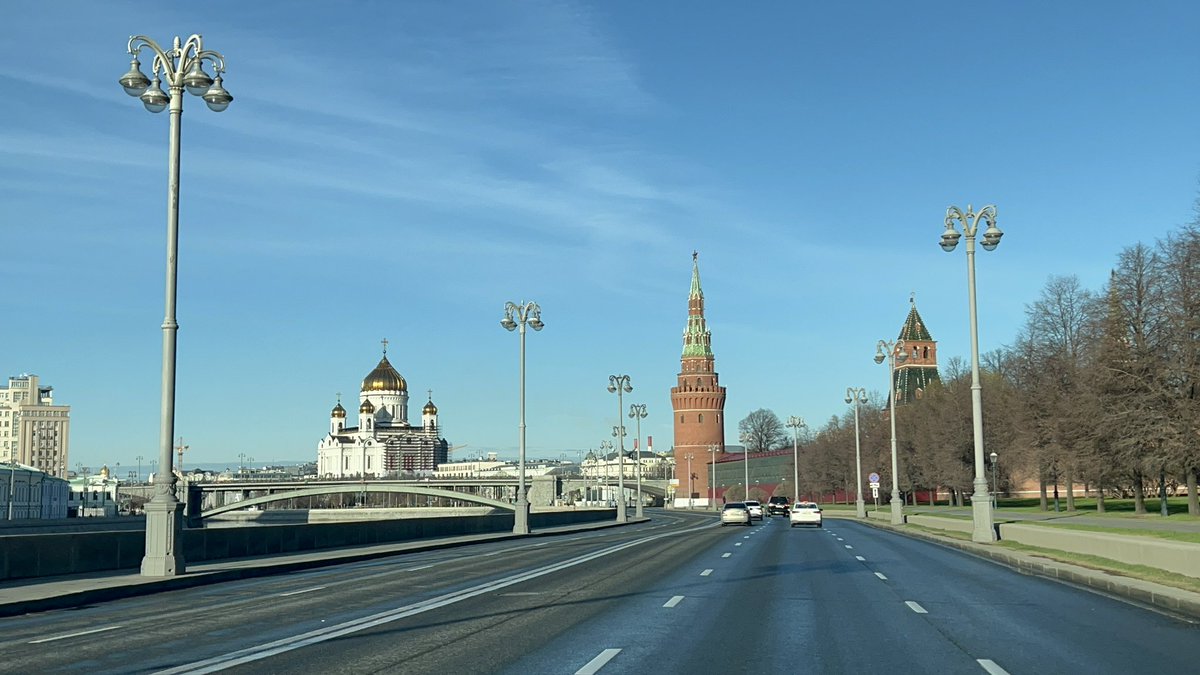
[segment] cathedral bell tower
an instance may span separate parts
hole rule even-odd
[[[694,252],[687,322],[683,337],[683,349],[678,384],[671,389],[671,400],[674,414],[674,455],[678,485],[675,492],[677,504],[693,495],[696,499],[705,500],[709,495],[709,481],[714,445],[718,457],[724,456],[724,421],[723,412],[726,396],[726,388],[719,385],[711,343],[711,332],[707,329],[704,311],[704,297],[701,288],[698,266],[698,254]],[[692,476],[687,475],[690,455]]]

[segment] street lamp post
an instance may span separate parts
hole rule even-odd
[[[794,463],[793,480],[794,494],[793,503],[798,502],[799,498],[798,471],[798,437],[799,429],[807,426],[803,418],[796,416],[791,416],[786,423],[787,426],[793,429],[793,443]]]
[[[747,501],[750,499],[749,490],[749,474],[748,470],[749,460],[749,444],[750,438],[744,435],[739,438],[743,444],[744,464],[744,493],[743,501]]]
[[[610,487],[610,479],[609,474],[610,464],[607,458],[608,453],[613,450],[614,444],[610,441],[606,439],[600,442],[599,446],[601,450],[601,456],[604,460],[604,469],[605,487]],[[603,491],[600,487],[599,473],[597,479],[598,497],[603,497]]]
[[[118,80],[128,95],[138,97],[149,111],[157,113],[169,108],[169,164],[167,220],[167,261],[161,390],[160,463],[164,470],[155,483],[154,496],[146,505],[146,547],[141,569],[142,576],[165,577],[184,573],[186,568],[180,541],[183,525],[183,505],[176,496],[176,479],[171,468],[174,433],[177,335],[176,298],[180,156],[180,123],[184,91],[203,98],[210,109],[218,113],[228,107],[233,97],[221,86],[226,61],[219,52],[204,49],[201,35],[193,34],[184,43],[176,36],[171,50],[165,50],[153,40],[144,36],[131,36],[126,50],[132,56],[131,69]],[[154,53],[152,65],[153,82],[141,71],[138,57],[144,47]],[[216,75],[213,79],[203,69],[204,60],[210,63]],[[160,73],[167,83],[169,95],[161,89]]]
[[[139,454],[136,458],[138,462],[138,468],[137,479],[140,484],[142,482],[142,478],[141,474],[142,470],[142,463],[144,459],[143,455]]]
[[[520,398],[518,488],[513,533],[518,534],[529,534],[529,504],[526,492],[526,470],[525,466],[526,456],[525,391],[525,346],[526,324],[539,332],[545,326],[540,317],[540,306],[535,302],[530,301],[519,304],[510,301],[505,304],[505,316],[501,323],[502,327],[511,332],[519,327],[520,345]]]
[[[366,470],[367,448],[371,442],[371,438],[360,437],[355,440],[361,448],[360,478],[361,482],[360,499],[360,506],[364,508],[367,506],[367,490],[366,481],[367,477]]]
[[[865,505],[862,493],[862,477],[859,420],[859,406],[867,401],[866,389],[849,387],[847,391],[845,400],[848,404],[853,403],[854,407],[855,421],[856,494],[856,516],[861,519],[866,517]]]
[[[709,495],[710,507],[716,509],[715,494],[715,453],[717,446],[716,444],[709,444],[709,448],[711,456],[710,470],[711,472]]]
[[[996,505],[998,492],[998,483],[996,474],[998,458],[998,454],[994,451],[990,453],[992,473],[992,483],[993,505],[994,507]]]
[[[972,355],[972,407],[975,473],[972,500],[973,524],[972,540],[976,542],[993,542],[997,540],[991,503],[993,497],[988,491],[988,485],[984,473],[984,450],[983,423],[976,301],[975,264],[975,242],[980,220],[987,224],[980,243],[985,250],[994,250],[998,245],[1003,234],[996,226],[997,213],[995,205],[986,205],[977,214],[969,204],[965,213],[954,206],[948,207],[945,219],[946,228],[941,238],[941,247],[948,252],[953,251],[961,236],[955,226],[955,221],[961,223],[966,239],[966,249],[968,264],[968,279],[969,313]]]
[[[689,510],[692,510],[694,505],[693,501],[694,497],[694,475],[692,471],[692,465],[693,453],[688,453],[684,456],[688,463],[689,494],[688,501],[688,506]]]
[[[622,419],[623,407],[623,393],[630,393],[632,389],[629,375],[610,375],[610,383],[607,390],[611,393],[616,393],[618,397],[618,409],[619,435],[615,429],[614,434],[618,440],[618,454],[621,464],[621,469],[618,473],[618,489],[620,496],[616,517],[616,522],[621,523],[627,522],[628,518],[625,506],[625,496],[623,484],[623,460],[624,456],[623,439],[625,434],[624,425],[620,423]]]
[[[895,369],[897,360],[901,363],[907,360],[906,344],[903,339],[894,341],[879,340],[877,344],[877,353],[874,358],[876,364],[882,364],[886,358],[888,365],[888,383],[890,407],[892,491],[891,500],[891,524],[896,525],[904,524],[903,503],[899,495],[898,478],[898,465],[895,420],[895,396],[896,392],[895,379]]]
[[[642,489],[642,468],[640,442],[640,421],[647,417],[647,408],[646,404],[631,404],[629,412],[629,417],[635,419],[636,427],[635,445],[637,477],[637,500],[635,510],[635,518],[644,518],[644,513]]]

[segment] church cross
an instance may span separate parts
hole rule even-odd
[[[381,342],[383,346],[383,353],[386,357],[387,348],[389,342],[386,338],[382,338]]]

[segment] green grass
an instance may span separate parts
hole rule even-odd
[[[966,532],[962,532],[951,530],[946,530],[918,525],[907,522],[904,526],[905,529],[917,530],[929,534],[967,541],[971,541],[971,534]]]
[[[1020,544],[1015,542],[1002,541],[997,544],[1011,550],[1096,570],[1104,571],[1131,578],[1143,580],[1194,592],[1200,592],[1200,579],[1145,566],[1128,564],[1092,555],[1071,553]]]
[[[1159,501],[1156,496],[1145,500],[1147,512],[1146,516],[1138,516],[1135,512],[1135,501],[1131,499],[1105,499],[1106,512],[1102,514],[1096,513],[1096,498],[1075,498],[1076,511],[1068,513],[1065,498],[1059,500],[1060,509],[1059,514],[1074,514],[1085,513],[1092,515],[1118,517],[1148,517],[1161,518]],[[1040,502],[1038,498],[1022,498],[1018,499],[1000,499],[997,504],[998,509],[1034,513],[1054,513],[1053,498],[1049,499],[1046,512],[1040,509]],[[1171,517],[1178,516],[1191,521],[1200,521],[1200,517],[1187,515],[1187,498],[1183,497],[1168,498],[1168,512]]]
[[[1175,541],[1200,544],[1200,532],[1183,532],[1164,530],[1151,530],[1100,526],[1065,523],[1057,521],[1021,521],[1022,524],[1027,524],[1055,528],[1064,528],[1087,531],[1116,534],[1124,536],[1136,536],[1157,538]]]

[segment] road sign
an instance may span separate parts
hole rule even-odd
[[[873,472],[868,475],[869,482],[874,484],[878,484],[880,480],[879,473]]]
[[[880,483],[878,482],[871,482],[868,486],[875,490],[876,490],[880,487]]]
[[[879,496],[878,487],[872,487],[872,495],[873,499],[878,499]]]

